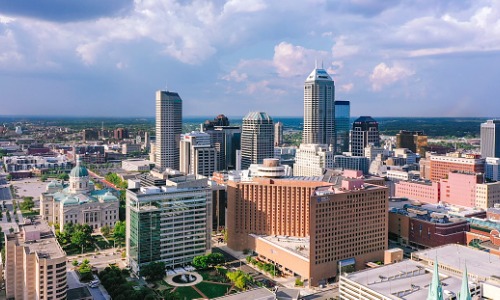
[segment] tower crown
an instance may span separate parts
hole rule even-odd
[[[308,77],[307,76],[306,82],[317,81],[332,81],[332,79],[326,70],[317,68],[313,70]]]

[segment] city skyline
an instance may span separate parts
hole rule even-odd
[[[150,116],[154,115],[154,103],[148,102],[156,90],[165,88],[182,94],[186,107],[186,116],[215,115],[225,108],[225,114],[243,116],[250,111],[266,111],[272,116],[302,116],[302,84],[317,60],[329,72],[338,87],[336,100],[351,100],[353,115],[393,116],[448,117],[485,116],[500,108],[500,103],[494,101],[498,89],[494,81],[500,71],[494,67],[499,60],[500,41],[495,24],[500,14],[497,1],[451,1],[407,3],[400,1],[341,1],[334,4],[321,1],[305,1],[283,6],[283,2],[247,1],[195,1],[188,3],[152,1],[88,1],[76,3],[49,1],[42,7],[35,7],[27,1],[0,2],[0,100],[3,115]]]

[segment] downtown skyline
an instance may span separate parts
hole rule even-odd
[[[83,1],[71,4],[59,1],[48,1],[43,8],[35,7],[28,1],[0,2],[0,115],[154,116],[154,91],[162,89],[178,92],[184,101],[185,116],[216,115],[221,112],[227,115],[242,116],[253,110],[264,111],[273,116],[303,116],[303,83],[317,62],[329,72],[336,84],[336,100],[351,100],[352,116],[368,114],[375,116],[472,117],[487,116],[500,109],[500,102],[495,101],[498,90],[495,80],[500,72],[495,66],[500,62],[498,30],[499,1],[451,1],[407,3],[400,1],[340,1],[333,4],[323,1],[297,1],[290,5],[281,1],[201,1],[183,2],[151,1]]]

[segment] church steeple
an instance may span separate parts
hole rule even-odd
[[[465,267],[465,269],[463,273],[462,284],[461,289],[459,293],[459,296],[458,300],[470,300],[472,299],[469,288],[468,282],[468,278],[467,267]]]
[[[429,287],[429,291],[428,295],[427,300],[443,300],[443,295],[442,286],[439,277],[439,271],[437,258],[436,257],[434,264],[434,269],[433,273],[432,280]]]

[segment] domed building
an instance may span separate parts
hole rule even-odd
[[[68,223],[77,224],[89,224],[95,231],[106,225],[112,227],[119,219],[119,201],[117,197],[112,194],[110,190],[94,190],[94,184],[90,179],[88,169],[78,161],[77,165],[72,169],[69,175],[69,184],[65,185],[62,182],[54,180],[47,185],[45,192],[41,194],[40,201],[40,213],[43,219],[51,223],[59,224],[61,230],[64,230],[64,225]]]

